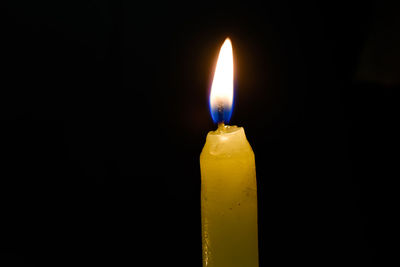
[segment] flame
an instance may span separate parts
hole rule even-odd
[[[233,100],[233,85],[234,81],[233,76],[233,59],[232,44],[229,38],[226,39],[221,48],[220,51],[215,71],[210,96],[210,109],[212,117],[215,123],[227,123],[231,117]]]

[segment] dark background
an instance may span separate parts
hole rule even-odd
[[[188,4],[158,3],[139,4],[133,1],[6,1],[1,29],[1,152],[0,193],[1,197],[0,266],[70,266],[80,263],[90,265],[201,266],[200,195],[199,156],[208,131],[215,129],[208,110],[208,94],[219,47],[227,36],[231,37],[234,47],[236,84],[235,109],[230,123],[243,126],[256,156],[259,204],[260,266],[351,264],[361,266],[384,266],[398,254],[398,248],[390,243],[395,241],[396,188],[398,91],[400,83],[400,26],[397,7],[382,2],[364,1],[358,5],[347,2],[309,3],[302,1],[266,1],[262,4],[248,2],[239,4],[199,1]]]

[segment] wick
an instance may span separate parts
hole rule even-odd
[[[224,122],[219,122],[218,125],[217,131],[220,132],[226,131],[225,130],[225,126]]]

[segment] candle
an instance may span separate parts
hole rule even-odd
[[[243,127],[227,126],[231,115],[233,99],[233,57],[231,41],[227,38],[221,48],[216,67],[210,95],[210,109],[213,120],[218,124],[218,129],[208,133],[205,144],[200,156],[201,178],[201,202],[202,236],[203,267],[258,267],[257,197],[255,162],[254,153],[246,138]]]

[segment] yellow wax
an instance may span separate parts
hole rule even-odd
[[[202,229],[203,263],[203,267],[258,267],[258,241],[257,218],[257,196],[255,162],[254,154],[242,127],[220,125],[217,130],[208,133],[205,145],[200,156],[201,178],[201,207]]]

